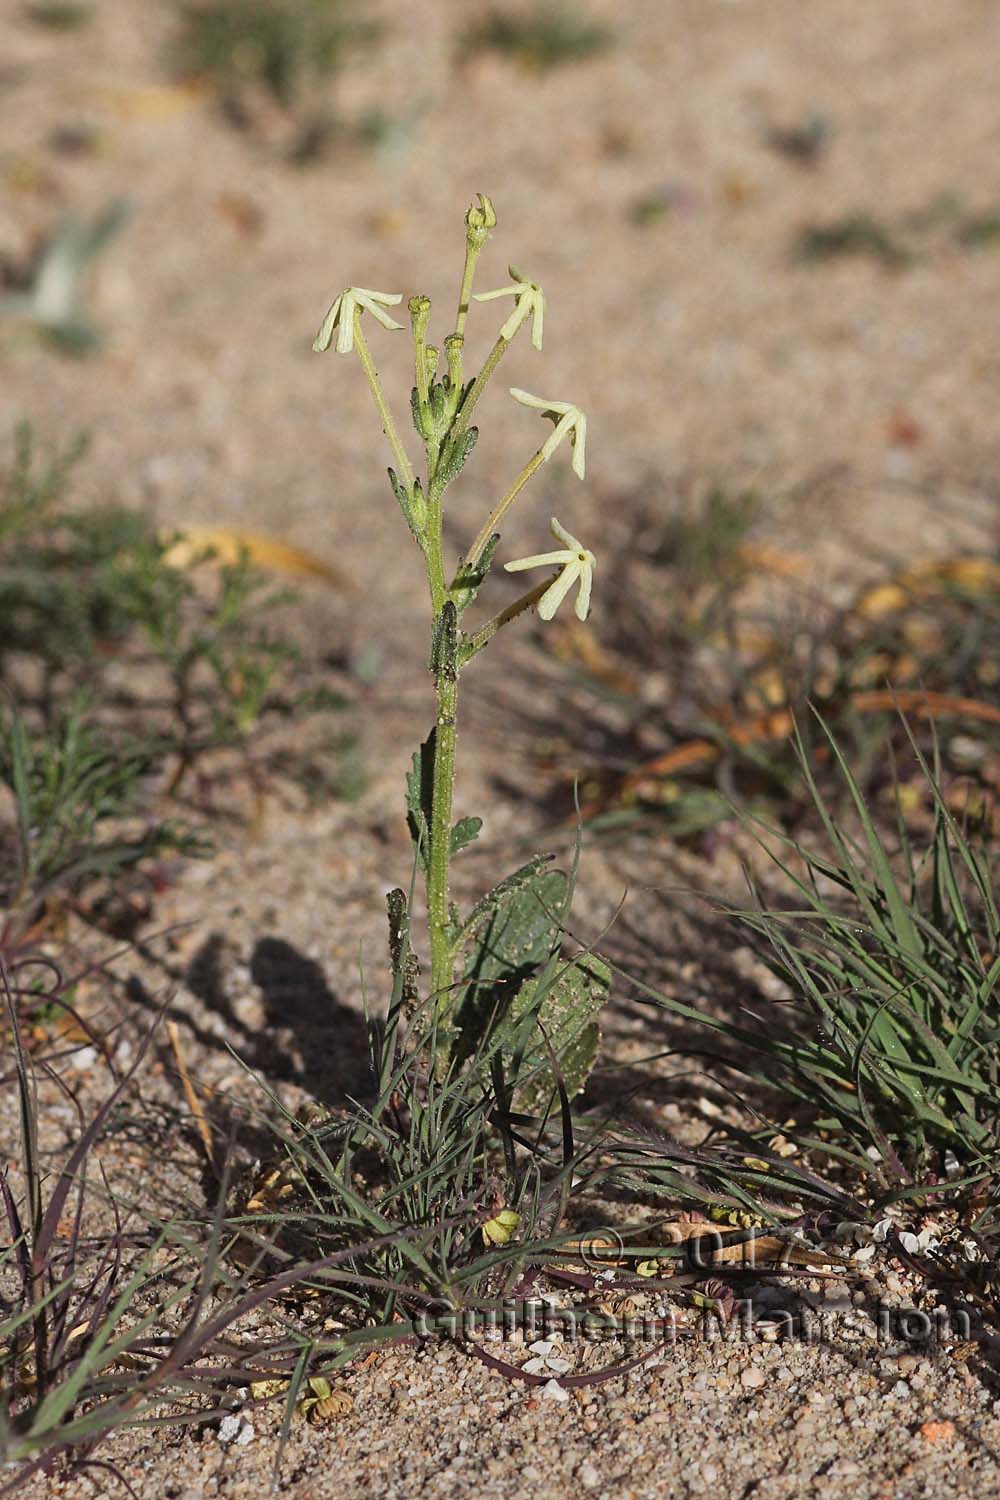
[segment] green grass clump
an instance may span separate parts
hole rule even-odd
[[[969,249],[992,248],[1000,244],[1000,210],[995,209],[968,218],[959,227],[956,237],[962,246]]]
[[[612,35],[608,28],[586,20],[570,8],[542,3],[527,11],[494,9],[482,21],[466,30],[461,41],[461,53],[466,56],[486,51],[494,51],[507,56],[527,67],[541,71],[560,65],[584,60],[604,50],[611,44]]]
[[[32,22],[39,26],[53,31],[64,32],[76,31],[89,24],[93,16],[93,8],[90,4],[77,3],[73,0],[39,0],[26,6],[25,13]]]
[[[57,893],[75,894],[96,878],[116,879],[142,862],[169,851],[194,855],[208,852],[203,840],[173,820],[150,817],[145,783],[156,772],[159,747],[101,733],[76,706],[53,729],[31,733],[20,716],[10,709],[0,717],[0,785],[10,792],[16,837],[16,858],[0,878],[0,904],[8,911],[8,924]]]
[[[858,212],[826,223],[806,226],[800,234],[796,248],[796,258],[807,263],[823,262],[846,257],[866,257],[876,260],[889,269],[898,269],[908,264],[912,257],[910,251],[902,245],[894,232],[869,213]]]
[[[960,828],[945,804],[937,779],[916,751],[933,799],[933,823],[918,841],[900,814],[891,837],[875,817],[832,735],[827,736],[857,832],[849,834],[847,816],[833,810],[817,784],[803,740],[797,740],[800,768],[825,836],[821,849],[763,830],[760,835],[784,881],[784,904],[757,906],[734,914],[741,927],[755,936],[762,960],[787,989],[788,998],[758,1005],[739,1023],[721,1019],[706,1023],[738,1047],[737,1060],[726,1065],[794,1104],[797,1124],[780,1127],[835,1181],[850,1183],[859,1200],[880,1207],[947,1187],[953,1197],[977,1182],[987,1186],[992,1216],[996,1211],[994,1179],[1000,1162],[997,1006],[1000,999],[1000,926],[989,847]],[[695,1011],[662,998],[664,1007],[702,1021]]]
[[[748,538],[761,509],[760,496],[750,490],[731,491],[719,485],[709,488],[702,502],[694,510],[678,511],[666,517],[657,541],[655,554],[657,561],[675,571],[680,582],[693,594],[707,585],[714,585],[717,590],[739,579],[745,570],[740,558],[740,548]]]
[[[210,78],[224,87],[247,79],[262,83],[279,103],[289,108],[297,102],[308,80],[336,73],[359,42],[372,38],[374,27],[357,19],[339,0],[213,0],[184,7],[183,26],[175,48],[178,70],[193,76]]]

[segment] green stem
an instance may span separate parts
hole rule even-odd
[[[454,954],[450,931],[450,850],[456,747],[456,726],[458,685],[456,672],[445,669],[438,674],[432,807],[427,884],[429,937],[431,954],[431,987],[437,1031],[436,1049],[440,1057],[447,1054],[441,1043],[451,1029],[448,1017],[453,1001]]]
[[[501,335],[497,339],[463,403],[450,437],[454,442],[463,435],[468,426],[473,411],[489,380],[510,343]]]
[[[396,460],[399,476],[408,493],[412,495],[415,476],[412,465],[400,439],[392,417],[367,343],[361,330],[360,309],[355,309],[354,341],[356,350],[381,418],[384,431]]]
[[[435,478],[430,478],[427,497],[426,557],[432,609],[435,620],[439,617],[447,596],[447,585],[444,571],[442,541],[442,488]]]
[[[422,410],[427,408],[429,394],[429,378],[427,364],[426,332],[429,322],[431,308],[430,299],[420,296],[411,298],[408,305],[410,309],[415,359],[415,381]]]
[[[472,566],[477,562],[490,537],[497,531],[501,520],[521,490],[537,471],[545,461],[544,449],[539,449],[518,475],[504,495],[490,513],[476,537],[466,556],[467,565]]]
[[[455,325],[455,333],[463,336],[471,299],[471,292],[476,266],[484,241],[476,243],[471,237],[467,237],[464,267]]]
[[[462,666],[487,645],[499,630],[536,604],[551,585],[552,578],[550,577],[514,601],[490,620],[479,630],[465,641],[458,657]]]

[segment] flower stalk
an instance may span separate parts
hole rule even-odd
[[[354,347],[366,377],[382,422],[383,430],[391,448],[398,467],[398,471],[407,492],[412,493],[415,477],[415,472],[397,431],[368,345],[360,326],[360,308],[354,311]]]
[[[561,570],[495,613],[487,623],[468,633],[461,628],[462,617],[485,583],[499,539],[499,527],[517,496],[565,439],[571,440],[573,468],[583,478],[586,417],[569,402],[551,402],[514,389],[514,398],[554,421],[553,433],[525,464],[492,508],[449,583],[444,554],[443,525],[445,493],[463,467],[479,435],[469,421],[504,354],[522,326],[530,326],[532,345],[541,349],[544,309],[542,288],[511,268],[512,285],[472,297],[476,263],[497,220],[491,201],[482,194],[466,214],[466,251],[454,330],[442,341],[447,373],[437,379],[439,349],[427,342],[432,310],[430,299],[421,295],[409,298],[415,381],[411,401],[413,422],[426,450],[426,476],[419,479],[395,425],[360,321],[364,311],[390,332],[402,328],[385,310],[401,301],[400,295],[350,287],[332,303],[313,345],[319,352],[329,348],[336,334],[336,351],[358,355],[397,468],[389,472],[396,498],[426,560],[431,619],[430,669],[434,679],[436,714],[434,730],[416,756],[408,783],[409,821],[425,883],[430,971],[427,1019],[431,1022],[435,1070],[440,1078],[455,1064],[456,1012],[464,987],[454,976],[467,929],[459,920],[451,903],[451,860],[478,832],[481,820],[465,818],[453,823],[460,675],[463,668],[507,625],[534,607],[547,620],[577,582],[576,611],[584,619],[589,602],[594,556],[554,521],[553,529],[563,549],[507,564],[509,570],[553,564]],[[462,382],[465,329],[471,301],[488,302],[510,295],[516,300],[478,374],[468,387]]]

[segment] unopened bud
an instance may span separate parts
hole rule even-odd
[[[491,201],[486,195],[479,193],[478,204],[473,204],[468,210],[465,218],[469,243],[481,248],[487,239],[489,231],[497,225],[497,217]]]

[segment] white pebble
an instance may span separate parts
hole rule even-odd
[[[218,1431],[218,1439],[220,1443],[227,1444],[234,1443],[238,1446],[244,1446],[252,1442],[255,1436],[255,1430],[251,1422],[238,1412],[231,1412],[221,1419]]]

